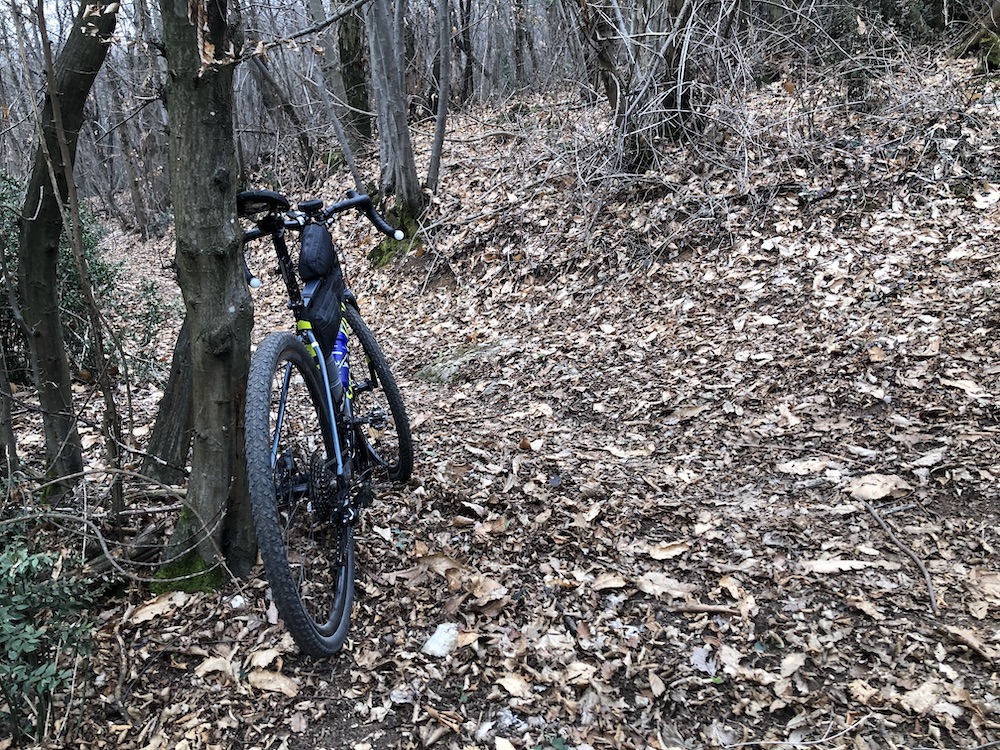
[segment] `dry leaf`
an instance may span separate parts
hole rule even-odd
[[[869,567],[873,564],[862,560],[858,560],[834,558],[825,560],[803,561],[800,563],[803,570],[808,573],[836,573],[862,569]]]
[[[879,690],[873,687],[865,681],[860,679],[855,679],[849,683],[850,694],[855,700],[864,705],[869,705],[873,698],[879,695]]]
[[[254,668],[263,668],[268,666],[280,658],[281,653],[276,647],[254,651],[250,657],[250,666]]]
[[[690,543],[683,541],[677,541],[675,542],[660,542],[653,546],[643,546],[643,550],[654,560],[660,560],[669,559],[683,554],[688,551],[691,547]]]
[[[806,663],[807,657],[805,653],[791,653],[784,657],[781,662],[779,672],[782,677],[788,677],[793,674]]]
[[[479,575],[472,575],[465,584],[465,590],[475,597],[479,606],[485,605],[486,603],[500,599],[507,595],[508,591],[507,587],[495,580],[485,576]]]
[[[697,585],[684,583],[661,572],[653,571],[645,574],[638,580],[637,585],[640,591],[655,597],[666,595],[672,598],[682,598],[686,595],[697,590]]]
[[[590,685],[597,671],[597,667],[588,663],[579,661],[575,661],[568,664],[563,676],[565,684],[575,685],[579,686]]]
[[[980,635],[974,630],[970,628],[962,628],[950,625],[944,625],[945,629],[951,634],[960,642],[970,647],[986,660],[991,661],[997,658],[998,654],[997,649],[987,645]]]
[[[195,670],[195,674],[199,676],[203,676],[209,673],[216,672],[221,672],[228,674],[232,674],[232,664],[229,659],[218,657],[211,657],[203,661]]]
[[[875,473],[853,478],[846,483],[844,489],[850,493],[853,498],[861,500],[875,500],[890,496],[900,496],[912,490],[912,486],[897,475],[887,475]]]
[[[592,590],[599,591],[609,589],[616,589],[625,587],[627,584],[626,580],[620,575],[614,572],[606,572],[599,575],[594,581],[591,586]]]
[[[127,619],[129,623],[138,624],[163,617],[173,610],[183,606],[189,601],[190,595],[184,592],[176,591],[165,593],[146,603],[137,607]]]
[[[776,468],[779,472],[797,475],[804,475],[817,474],[826,470],[830,465],[830,461],[825,459],[815,458],[801,459],[793,460],[777,464]]]
[[[986,397],[990,395],[982,386],[974,381],[967,379],[950,380],[942,377],[939,381],[944,385],[963,390],[969,395],[975,397]]]
[[[972,588],[991,603],[1000,604],[1000,573],[989,569],[975,568],[968,572],[968,581],[971,588]]]
[[[248,682],[254,687],[269,692],[276,692],[281,693],[289,697],[296,697],[299,691],[299,687],[295,680],[287,676],[277,672],[260,669],[253,669],[248,676]]]
[[[664,694],[666,690],[666,686],[662,679],[654,672],[650,671],[648,675],[650,687],[650,689],[654,696],[658,698]]]
[[[899,698],[899,703],[913,713],[919,715],[924,715],[936,704],[942,691],[942,684],[936,680],[927,680],[917,688],[903,693]]]
[[[507,673],[497,680],[497,684],[504,688],[510,694],[515,697],[526,698],[531,695],[531,686],[526,679],[517,674],[511,673]]]

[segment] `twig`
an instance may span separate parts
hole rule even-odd
[[[123,717],[131,723],[134,722],[134,717],[129,713],[128,708],[122,697],[123,680],[129,675],[127,649],[123,638],[120,632],[121,622],[117,622],[114,627],[113,634],[119,653],[119,674],[115,686],[113,695],[114,705]]]
[[[678,613],[710,613],[736,615],[740,614],[739,610],[733,608],[725,605],[719,605],[696,603],[685,604],[665,607],[666,611]]]
[[[925,565],[915,553],[899,539],[877,511],[868,501],[862,500],[864,506],[876,520],[893,543],[908,556],[909,556],[921,571],[924,576],[930,600],[931,610],[935,616],[939,615],[939,611],[936,600],[936,594],[931,577]]]
[[[795,742],[796,746],[815,746],[824,744],[844,736],[857,728],[876,715],[870,712],[836,734],[824,736],[822,739]],[[786,746],[790,744],[788,741],[756,741],[722,745],[727,750],[732,750],[736,748],[753,747]]]
[[[367,4],[371,0],[357,0],[353,3],[341,9],[337,12],[310,26],[279,39],[263,43],[265,49],[272,49],[295,41],[301,38],[317,34]],[[237,63],[251,58],[254,52],[239,55]]]

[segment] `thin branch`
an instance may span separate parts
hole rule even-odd
[[[797,746],[808,747],[821,745],[829,743],[833,740],[841,738],[876,716],[874,713],[869,713],[835,734],[825,736],[821,739],[805,741],[799,741],[794,744]],[[782,746],[786,747],[790,744],[788,741],[755,741],[721,745],[727,750],[734,750],[737,748]]]
[[[370,0],[356,0],[355,2],[320,22],[280,39],[268,42],[260,42],[265,50],[276,48],[304,37],[310,36],[324,30],[343,18],[367,4]],[[237,58],[236,62],[243,62],[257,55],[260,48],[259,46],[247,53],[245,52]]]
[[[893,543],[911,559],[923,573],[928,591],[932,613],[936,616],[940,615],[936,599],[936,595],[932,579],[923,561],[906,545],[900,540],[873,506],[868,501],[862,500],[861,502],[875,519]]]

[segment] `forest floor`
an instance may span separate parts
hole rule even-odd
[[[446,149],[443,188],[427,222],[434,226],[421,250],[376,271],[359,252],[348,252],[353,287],[399,378],[416,436],[417,464],[411,483],[379,495],[360,532],[358,603],[348,646],[332,660],[301,657],[266,602],[266,583],[259,578],[212,593],[152,595],[138,584],[102,607],[92,678],[63,724],[72,746],[147,748],[539,748],[982,748],[1000,745],[1000,280],[1000,189],[997,85],[959,64],[926,64],[870,94],[884,97],[865,116],[782,84],[760,90],[743,114],[744,134],[718,130],[714,146],[677,147],[672,171],[616,178],[599,162],[607,113],[576,101],[528,101],[454,117]],[[134,239],[112,235],[108,249],[125,248],[138,273],[166,273],[156,265],[169,249],[133,250]],[[458,642],[442,657],[421,650],[443,624],[458,625]],[[270,326],[267,285],[254,293],[259,316],[255,339]],[[346,226],[345,247],[371,247],[372,233]],[[344,179],[313,192],[339,196]]]

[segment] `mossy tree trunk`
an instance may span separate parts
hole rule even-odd
[[[236,575],[248,574],[257,553],[248,505],[242,445],[242,419],[248,367],[252,304],[239,257],[241,251],[235,204],[237,182],[232,103],[233,55],[225,0],[160,0],[169,82],[167,93],[171,190],[176,232],[176,262],[190,330],[193,420],[191,471],[187,496],[187,512],[182,513],[168,549],[169,559],[195,555],[210,566],[226,562]]]

